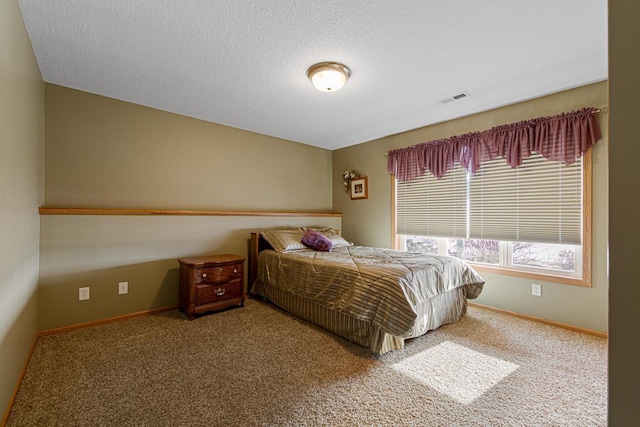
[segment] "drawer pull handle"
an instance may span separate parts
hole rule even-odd
[[[203,278],[206,278],[207,276],[206,272],[205,274],[204,272],[202,275]]]
[[[219,288],[215,290],[215,294],[218,296],[221,296],[225,294],[225,289],[223,288]]]
[[[234,274],[238,272],[237,268],[236,270],[235,268],[233,271]]]

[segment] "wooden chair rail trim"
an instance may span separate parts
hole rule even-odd
[[[115,208],[64,208],[40,207],[39,210],[40,215],[103,215],[142,216],[146,215],[150,216],[154,215],[159,216],[251,216],[292,217],[342,217],[342,213],[322,212],[286,212],[264,211],[225,211],[203,210],[177,210],[155,209],[137,209]]]

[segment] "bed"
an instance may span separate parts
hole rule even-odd
[[[454,257],[405,252],[376,247],[356,246],[348,242],[332,229],[301,229],[273,230],[251,233],[249,276],[249,294],[269,301],[290,313],[345,339],[368,348],[377,355],[404,348],[405,340],[419,336],[444,324],[457,322],[467,311],[467,299],[477,298],[485,281],[466,262]],[[331,249],[311,247],[301,243],[301,238],[312,232],[330,242]]]

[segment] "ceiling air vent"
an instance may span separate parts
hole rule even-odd
[[[456,95],[442,99],[439,102],[443,104],[444,104],[457,100],[471,96],[470,95],[470,94],[466,92],[463,92]]]

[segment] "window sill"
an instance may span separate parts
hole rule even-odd
[[[510,269],[504,267],[490,266],[483,264],[479,264],[468,262],[476,271],[493,273],[517,277],[539,280],[555,283],[572,285],[584,287],[591,287],[591,282],[582,278],[573,278],[562,276],[520,270]]]

